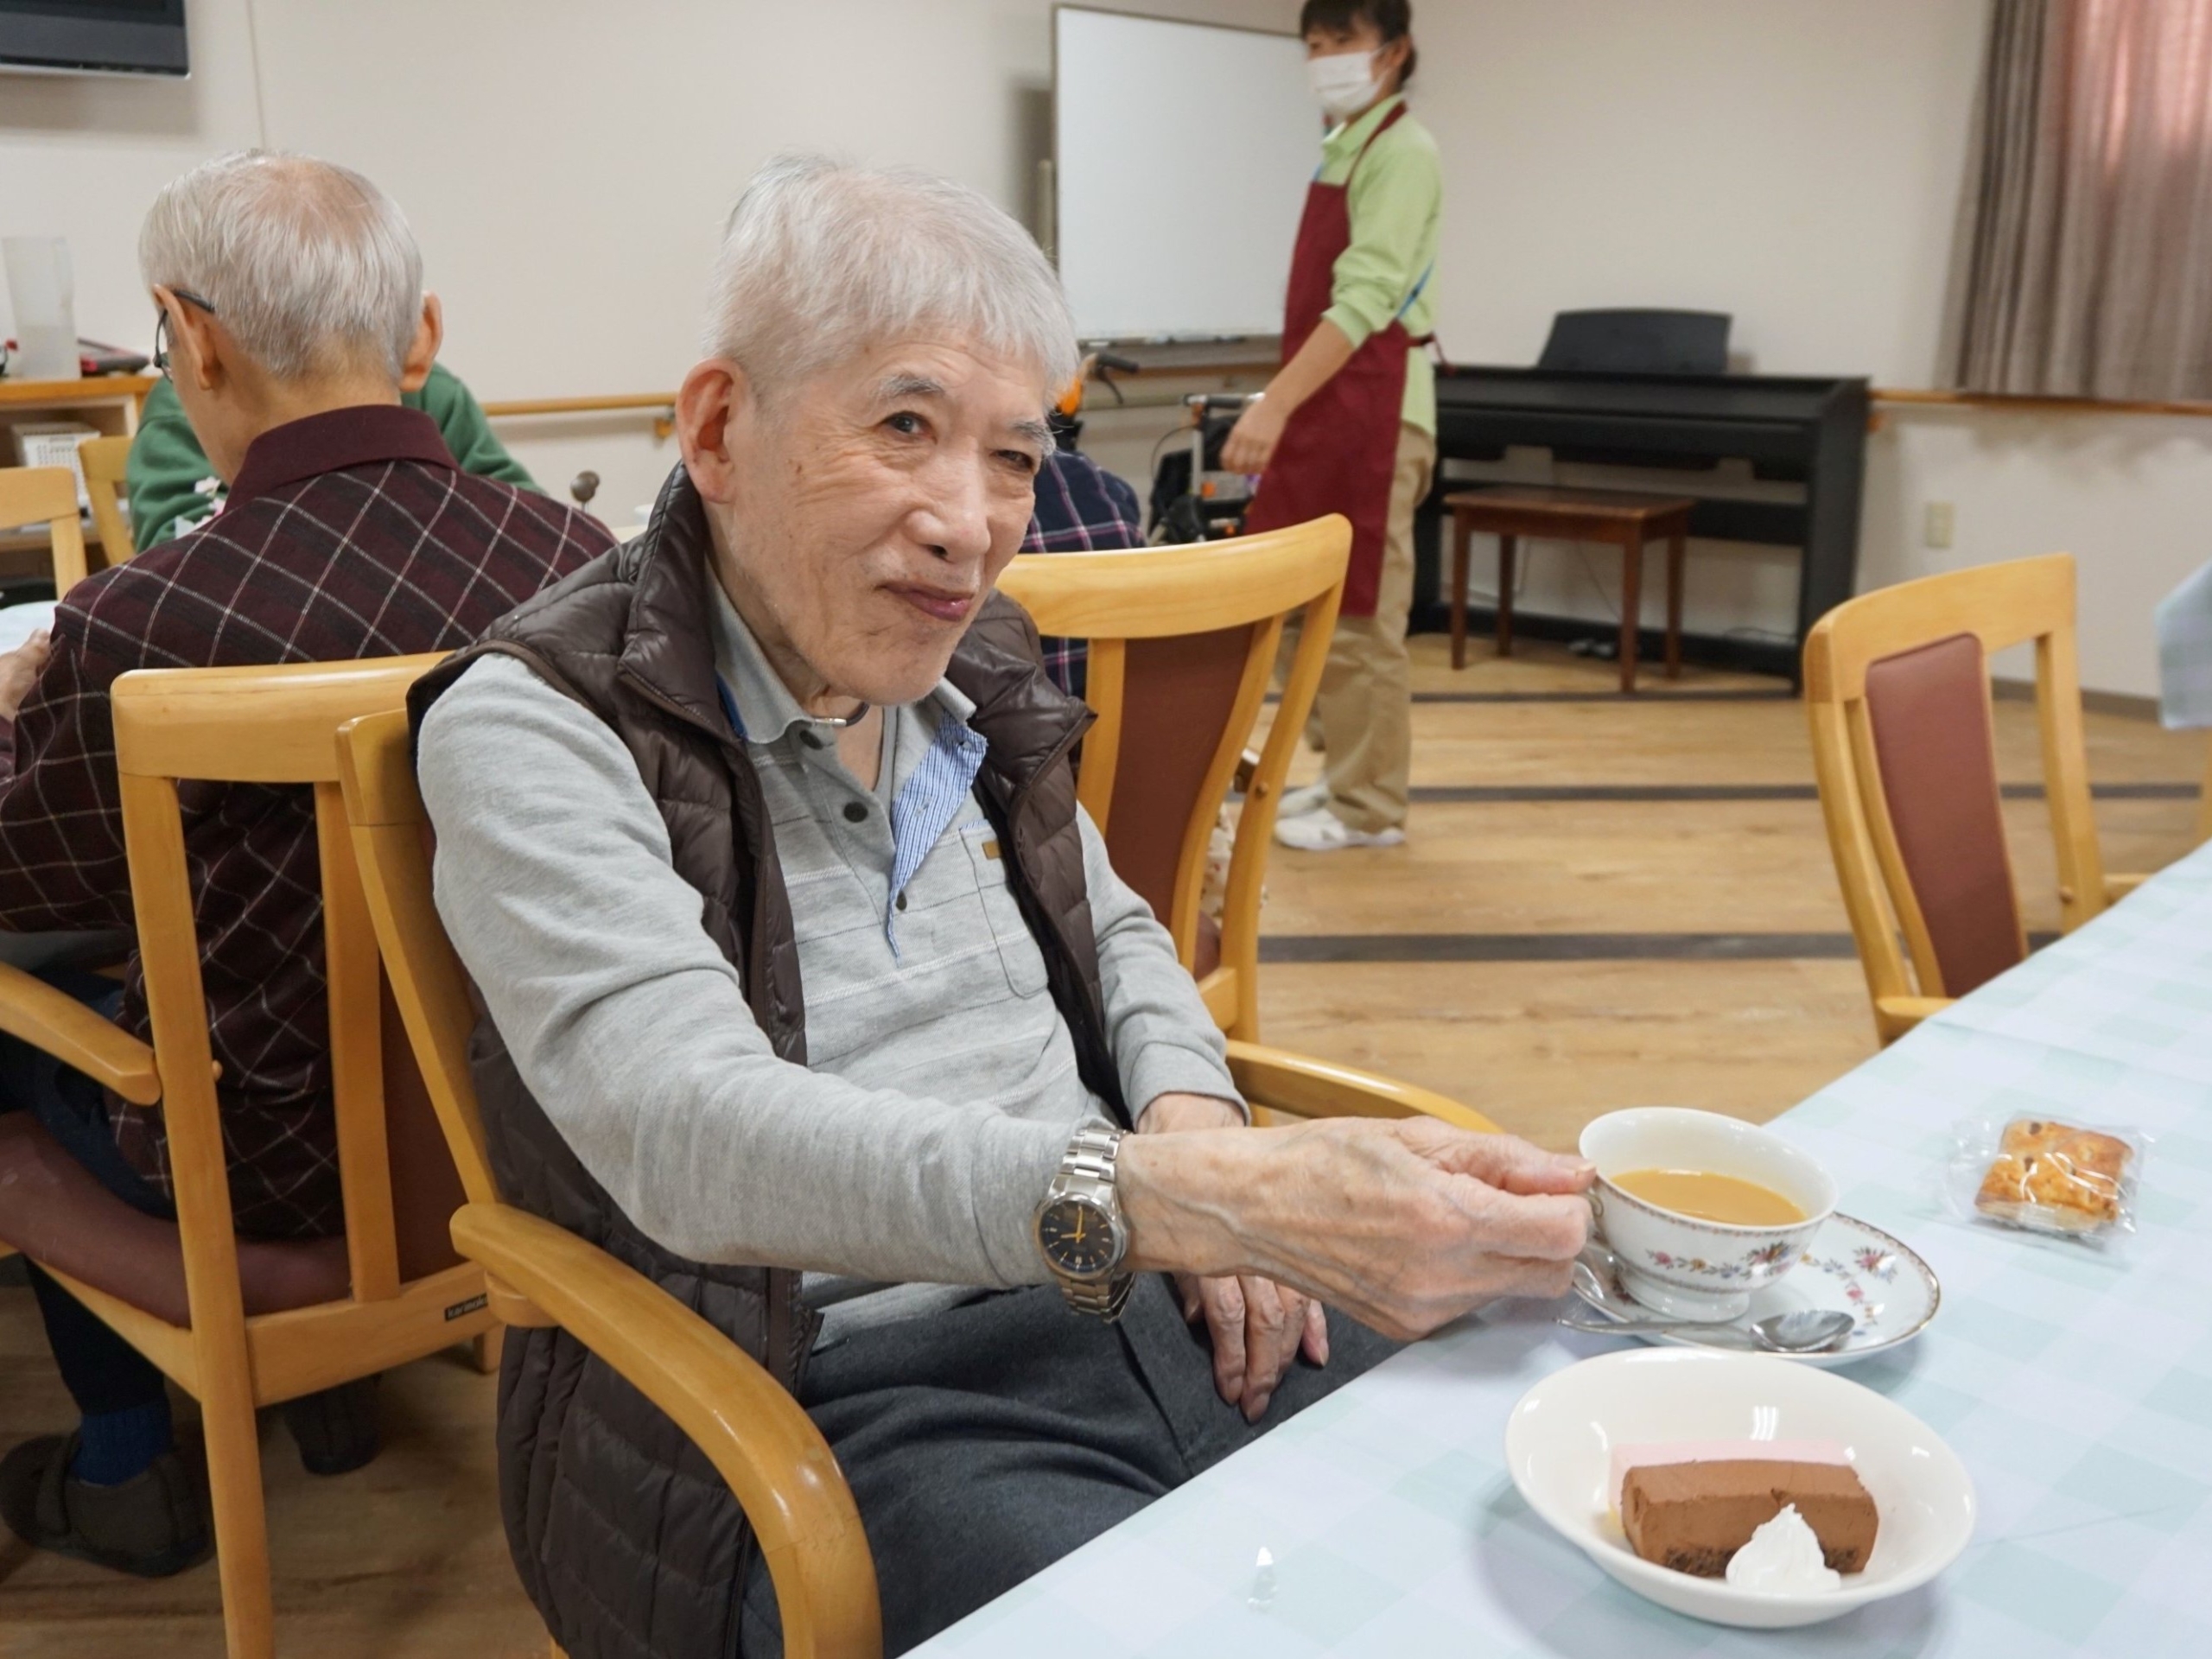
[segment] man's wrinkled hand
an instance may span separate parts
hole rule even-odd
[[[1325,1364],[1328,1352],[1325,1314],[1321,1304],[1268,1280],[1248,1276],[1202,1277],[1180,1273],[1174,1276],[1184,1316],[1190,1324],[1205,1323],[1211,1342],[1216,1385],[1222,1398],[1255,1422],[1263,1414],[1280,1381],[1302,1350],[1314,1364]],[[1154,1098],[1138,1121],[1141,1133],[1157,1134],[1234,1128],[1243,1124],[1243,1115],[1230,1103],[1213,1096],[1170,1093]]]
[[[1506,1296],[1556,1297],[1567,1292],[1572,1262],[1586,1241],[1592,1216],[1583,1194],[1595,1173],[1585,1160],[1548,1153],[1515,1136],[1472,1133],[1430,1118],[1328,1119],[1284,1129],[1134,1137],[1122,1147],[1123,1204],[1133,1226],[1132,1267],[1269,1281],[1313,1298],[1395,1339],[1414,1339],[1490,1300]]]
[[[50,633],[40,629],[16,650],[0,654],[0,719],[13,720],[28,697],[51,656]]]
[[[1280,1382],[1301,1351],[1317,1367],[1328,1363],[1328,1338],[1323,1304],[1270,1280],[1246,1275],[1205,1278],[1177,1274],[1176,1282],[1185,1320],[1194,1325],[1204,1319],[1211,1342],[1216,1386],[1224,1401],[1239,1408],[1248,1421],[1257,1421],[1265,1412]]]

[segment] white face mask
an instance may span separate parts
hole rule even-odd
[[[1378,53],[1357,51],[1308,59],[1309,82],[1314,95],[1330,118],[1339,121],[1357,113],[1376,102],[1382,90],[1374,66]]]

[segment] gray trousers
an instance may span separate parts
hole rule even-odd
[[[1215,1392],[1208,1336],[1185,1325],[1166,1279],[1148,1274],[1135,1285],[1122,1320],[1113,1325],[1070,1312],[1052,1287],[1006,1293],[940,1313],[863,1332],[814,1355],[801,1400],[833,1449],[853,1491],[878,1572],[887,1656],[900,1654],[1041,1570],[1389,1356],[1395,1344],[1332,1313],[1327,1368],[1298,1362],[1284,1377],[1261,1424],[1250,1425]],[[772,1586],[756,1554],[745,1588],[741,1648],[745,1659],[773,1659],[782,1652]]]

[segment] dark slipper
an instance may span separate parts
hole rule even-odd
[[[365,1465],[377,1456],[380,1447],[377,1408],[378,1376],[372,1376],[284,1402],[279,1409],[298,1446],[303,1467],[312,1475],[330,1476],[349,1472]]]
[[[181,1572],[207,1558],[213,1546],[205,1507],[182,1459],[173,1451],[163,1453],[136,1478],[114,1486],[93,1485],[67,1472],[79,1445],[79,1435],[35,1438],[12,1449],[0,1462],[0,1518],[22,1540],[36,1548],[142,1578],[164,1578]]]

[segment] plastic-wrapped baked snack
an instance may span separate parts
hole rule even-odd
[[[2134,1192],[2146,1140],[2126,1129],[2086,1128],[2045,1118],[2022,1116],[2001,1125],[1981,1122],[1960,1126],[1951,1183],[1955,1205],[1974,1216],[2027,1230],[2101,1243],[2115,1231],[2132,1231]]]

